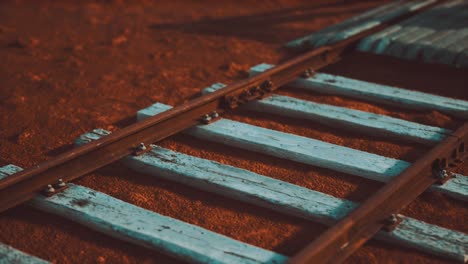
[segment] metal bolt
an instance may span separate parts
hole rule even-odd
[[[210,115],[210,117],[214,119],[214,118],[218,118],[219,116],[219,114],[215,111],[213,111]]]
[[[262,86],[262,88],[268,91],[270,91],[273,86],[273,82],[269,80],[267,80],[263,82],[261,86]]]
[[[251,87],[249,90],[252,95],[257,93],[258,91],[259,93],[260,88],[257,86],[253,86],[255,87]]]
[[[251,94],[249,90],[246,90],[242,92],[241,95],[241,96],[245,98],[246,97],[252,96],[251,95]]]
[[[206,114],[202,117],[202,122],[206,124],[207,124],[211,121],[212,117],[210,115]]]
[[[51,185],[50,184],[48,185],[47,186],[45,190],[46,193],[49,194],[55,193],[55,188]]]
[[[392,214],[388,219],[389,220],[387,220],[390,225],[396,224],[398,222],[398,218],[396,214]]]
[[[147,150],[146,149],[146,147],[144,143],[140,143],[139,147],[137,148],[141,151]]]
[[[304,72],[301,76],[301,77],[306,78],[308,78],[312,76],[314,72],[311,68],[308,68],[308,69],[304,71]]]
[[[57,184],[55,185],[60,188],[67,186],[66,185],[66,183],[62,180],[64,179],[59,179]]]
[[[441,180],[443,180],[447,178],[448,177],[449,177],[447,170],[441,170],[440,172],[439,170],[438,178]]]

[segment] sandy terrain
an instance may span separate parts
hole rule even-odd
[[[197,95],[201,89],[215,82],[231,83],[247,77],[249,67],[264,62],[276,64],[295,55],[280,48],[284,43],[366,10],[385,1],[307,1],[276,0],[270,1],[104,1],[1,1],[0,6],[0,165],[13,164],[26,167],[51,158],[71,148],[73,140],[82,133],[98,127],[114,131],[134,122],[136,111],[157,101],[174,105],[182,103]],[[201,226],[251,244],[289,255],[296,253],[326,228],[318,224],[291,217],[133,172],[115,163],[75,182],[81,184],[150,210]],[[45,259],[59,263],[178,263],[170,257],[112,239],[71,222],[22,206],[0,214],[0,241]],[[213,144],[178,135],[163,141],[161,145],[175,150],[237,166],[262,174],[354,201],[362,201],[382,185],[340,173]],[[355,53],[323,71],[351,77],[468,100],[466,89],[468,73],[443,66],[417,64],[386,57]],[[306,136],[391,157],[413,161],[427,151],[427,147],[385,139],[367,137],[356,132],[338,131],[319,124],[250,113],[240,110],[226,116],[235,120]],[[468,233],[467,208],[464,204],[439,194],[424,194],[404,210],[404,214],[429,222]],[[384,114],[431,125],[455,128],[462,122],[438,112],[414,112],[337,97],[300,92],[286,87],[280,93],[311,100]],[[406,249],[372,241],[368,243],[349,259],[349,263],[445,263],[445,260]],[[466,162],[458,171],[468,174]]]

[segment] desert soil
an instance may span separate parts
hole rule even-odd
[[[73,140],[81,134],[98,127],[114,131],[135,122],[135,112],[155,102],[177,105],[196,97],[201,89],[215,82],[232,83],[247,77],[249,67],[264,62],[276,64],[295,55],[281,48],[284,43],[364,11],[386,1],[301,1],[295,0],[251,1],[208,1],[1,1],[0,6],[0,166],[11,163],[27,167],[52,158],[72,148]],[[288,216],[134,172],[117,163],[101,169],[76,181],[81,184],[150,210],[188,222],[251,244],[292,256],[327,228],[318,224]],[[0,214],[0,241],[37,256],[58,263],[177,263],[181,261],[100,234],[72,222],[21,205]],[[356,201],[363,201],[379,188],[381,184],[325,169],[318,168],[177,135],[163,141],[160,145],[185,153],[233,165],[312,189]],[[361,53],[353,53],[323,71],[364,80],[468,100],[466,85],[468,81],[467,72],[446,66],[428,65]],[[429,147],[390,139],[371,137],[355,132],[334,129],[312,122],[293,120],[239,110],[225,116],[235,120],[319,139],[329,142],[391,157],[413,161],[428,151]],[[422,195],[404,210],[403,214],[435,224],[468,233],[467,208],[463,203],[439,194],[432,193]],[[438,112],[416,112],[333,96],[308,93],[284,87],[280,93],[315,101],[383,114],[431,125],[455,129],[463,122]],[[348,263],[445,263],[449,261],[398,246],[371,241],[349,258]],[[468,174],[466,163],[458,171]]]

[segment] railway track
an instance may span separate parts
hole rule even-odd
[[[344,260],[369,239],[375,238],[460,262],[466,262],[468,255],[468,235],[398,214],[401,209],[425,191],[439,192],[466,203],[468,192],[467,176],[450,173],[451,168],[463,162],[468,151],[468,126],[466,122],[455,130],[425,125],[392,117],[313,102],[276,94],[275,90],[287,84],[299,89],[348,97],[378,103],[425,111],[440,111],[464,120],[468,117],[468,102],[455,99],[315,72],[321,68],[335,62],[365,40],[395,24],[432,8],[440,8],[435,1],[412,1],[405,4],[388,4],[321,33],[322,42],[318,43],[310,36],[299,41],[301,47],[313,44],[315,49],[279,65],[261,64],[251,68],[251,78],[232,85],[214,84],[204,90],[202,96],[175,108],[158,102],[136,113],[140,122],[113,133],[99,128],[76,139],[77,148],[46,162],[24,170],[13,164],[0,168],[0,210],[3,211],[24,202],[37,209],[64,217],[111,236],[192,262],[241,263],[333,263]],[[121,159],[129,168],[142,173],[176,182],[209,192],[327,225],[331,227],[300,253],[291,257],[250,245],[193,225],[143,209],[100,192],[69,182],[105,165]],[[278,180],[243,169],[188,155],[158,146],[153,144],[176,133],[185,133],[201,140],[214,142],[305,164],[324,168],[371,180],[385,183],[384,187],[360,204]],[[221,116],[236,108],[242,108],[257,112],[322,123],[328,126],[430,146],[431,150],[417,160],[411,163],[309,138],[226,119]],[[42,263],[43,261],[16,251],[9,246],[1,246],[0,251],[6,261],[14,260]],[[451,61],[463,66],[458,58]]]

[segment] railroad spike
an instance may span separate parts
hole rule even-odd
[[[150,146],[146,146],[145,143],[141,142],[138,146],[139,147],[136,147],[133,153],[134,156],[139,156],[147,152],[152,150],[152,147]]]
[[[55,189],[50,183],[49,185],[47,185],[44,191],[44,193],[50,195],[54,193],[55,193],[56,190]]]
[[[435,176],[437,179],[437,184],[443,184],[452,177],[452,173],[450,172],[446,169],[439,169],[441,170],[437,171]]]
[[[62,180],[64,179],[59,179],[56,185],[57,187],[62,188],[68,185]]]
[[[308,78],[314,75],[315,72],[314,71],[312,68],[308,68],[308,69],[304,71],[301,75],[302,78]]]
[[[215,111],[213,111],[210,115],[212,119],[218,118],[219,116],[219,114]]]
[[[389,232],[395,229],[396,227],[402,220],[400,216],[396,214],[392,214],[386,219],[385,219],[383,228],[381,228],[385,231]]]
[[[211,122],[212,118],[210,115],[206,114],[201,118],[201,122],[204,124],[209,124]]]
[[[448,177],[449,177],[449,175],[447,171],[448,170],[442,169],[444,170],[440,170],[438,174],[438,178],[442,180]]]
[[[388,221],[390,224],[394,224],[398,222],[398,217],[394,214],[393,214],[389,217]]]
[[[137,148],[142,151],[146,150],[146,147],[144,143],[140,143],[139,147]]]

